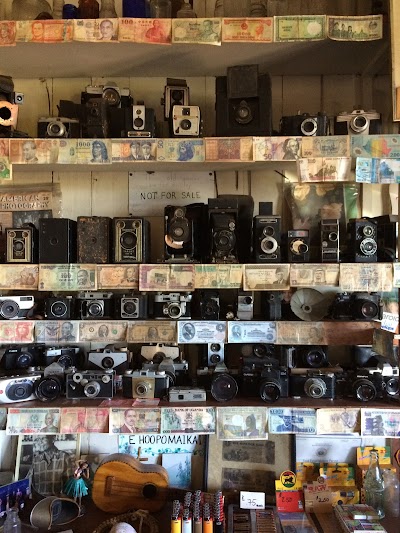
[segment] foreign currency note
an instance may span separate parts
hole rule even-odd
[[[5,181],[11,181],[13,178],[12,170],[12,166],[11,166],[9,157],[8,155],[6,156],[0,156],[0,180]]]
[[[95,321],[92,320],[88,321],[81,321],[79,325],[79,341],[95,342],[99,342],[103,341],[108,343],[110,341],[125,341],[127,333],[127,327],[128,323],[123,321],[113,321],[109,320],[103,321]]]
[[[350,137],[362,137],[357,135],[353,136],[341,135],[335,136],[306,136],[302,138],[301,151],[302,158],[327,157],[350,157]]]
[[[352,157],[374,158],[393,159],[400,159],[400,135],[391,135],[350,135],[350,148]]]
[[[66,139],[58,139],[58,149],[57,164],[75,164],[78,162],[77,155],[77,139]]]
[[[383,19],[382,15],[371,15],[369,16],[357,16],[353,17],[343,16],[344,17],[330,16],[327,17],[328,38],[335,40],[348,41],[369,41],[382,39],[383,35]]]
[[[210,342],[224,343],[226,339],[226,321],[186,321],[180,320],[178,323],[178,343],[212,343]]]
[[[315,157],[313,158],[302,158],[297,161],[297,168],[300,182],[339,181],[349,181],[350,179],[351,157]]]
[[[115,434],[128,433],[160,433],[161,425],[161,417],[160,408],[145,408],[141,409],[136,407],[133,409],[129,407],[125,409],[119,408],[112,408],[109,410],[110,414],[109,423],[109,433]]]
[[[171,44],[171,33],[172,28],[171,19],[161,18],[156,19],[134,19],[135,23],[135,42],[139,43],[160,44],[166,45]]]
[[[241,288],[243,276],[243,269],[242,265],[236,264],[195,264],[195,285],[196,289],[215,288]]]
[[[8,289],[11,287],[15,290],[38,290],[38,275],[39,269],[38,265],[29,264],[30,266],[18,264],[2,264],[0,267],[0,289]]]
[[[261,42],[268,43],[273,42],[273,17],[267,17],[263,18],[222,18],[222,42]]]
[[[274,343],[276,339],[276,322],[239,321],[228,321],[228,343]]]
[[[215,409],[212,407],[196,407],[181,407],[161,408],[161,433],[171,433],[169,434],[180,433],[213,434],[216,430],[216,422]]]
[[[346,433],[360,433],[360,408],[322,408],[317,410],[317,434]]]
[[[208,161],[252,161],[253,141],[253,137],[226,137],[224,138],[204,138],[205,148],[205,159]]]
[[[175,264],[159,264],[157,265],[139,264],[139,291],[190,291],[194,290],[194,265],[186,264],[181,265]]]
[[[316,434],[316,426],[317,422],[316,415],[316,410],[311,408],[269,408],[268,413],[268,432],[276,434],[291,433],[312,435]]]
[[[96,264],[39,264],[39,291],[59,291],[68,290],[73,291],[94,290],[97,288],[96,279]]]
[[[339,286],[339,264],[335,264],[292,264],[290,268],[290,287],[303,287],[326,286],[326,285],[333,286]]]
[[[118,18],[112,18],[108,19],[100,18],[98,19],[77,19],[73,20],[73,41],[99,42],[118,42]]]
[[[220,440],[255,440],[268,438],[267,429],[267,423],[268,409],[265,407],[216,407],[217,427],[217,438]]]
[[[111,139],[97,139],[93,140],[89,139],[77,139],[77,164],[111,164],[112,160],[112,143]]]
[[[400,409],[371,409],[361,408],[361,437],[374,436],[379,436],[389,438],[398,438],[400,435]]]
[[[0,338],[3,343],[26,343],[33,342],[34,336],[34,330],[36,321],[30,320],[8,320],[4,321],[0,321]]]
[[[362,157],[356,157],[356,182],[365,183],[400,183],[400,159],[360,158]]]
[[[340,263],[340,274],[339,283],[341,290],[348,292],[358,291],[369,292],[391,291],[393,287],[393,263],[361,263],[357,264],[351,263]]]
[[[396,288],[400,288],[400,264],[398,263],[393,263],[393,287]]]
[[[35,326],[35,342],[52,343],[63,343],[78,342],[79,336],[79,321],[75,320],[68,321],[66,320],[62,321],[50,320],[45,320],[41,321],[36,321]]]
[[[10,435],[25,434],[54,434],[59,432],[60,416],[60,408],[8,408],[7,424],[6,429],[6,433]]]
[[[54,143],[51,139],[29,139],[25,138],[23,139],[10,139],[10,162],[13,164],[49,164],[56,163],[58,158],[58,143]]]
[[[296,160],[301,157],[301,151],[302,143],[305,137],[253,137],[253,161],[271,161]]]
[[[98,264],[96,269],[97,287],[99,290],[104,289],[138,289],[139,285],[139,265],[131,265],[121,266],[113,264],[105,265],[107,264]]]
[[[177,332],[177,325],[176,321],[163,321],[159,320],[155,321],[136,321],[128,323],[127,342],[176,342]]]
[[[187,43],[221,45],[221,19],[215,18],[214,19],[208,18],[184,19],[179,18],[175,19],[172,19],[172,43]]]
[[[307,41],[314,40],[321,40],[326,38],[326,15],[306,16],[298,15],[300,16],[280,16],[274,17],[274,38],[275,42],[286,41],[294,41],[303,40]]]
[[[97,407],[92,408],[78,407],[68,407],[66,408],[61,408],[61,414],[60,433],[102,433],[108,433],[109,427],[109,409]]]
[[[301,344],[307,345],[328,344],[325,340],[325,335],[322,323],[318,322],[302,322],[278,321],[276,324],[276,344],[283,345],[288,344],[288,345],[292,344],[296,345]]]
[[[67,42],[72,40],[73,24],[71,20],[62,20],[51,19],[47,20],[34,20],[16,21],[16,41],[19,42],[56,43]]]
[[[244,278],[243,282],[244,286],[244,290],[263,290],[267,291],[276,290],[282,291],[289,290],[290,286],[289,280],[290,268],[290,264],[270,264],[260,265],[246,264],[244,267]]]
[[[147,160],[152,161],[156,160],[157,140],[155,139],[145,139],[131,138],[128,140],[120,140],[112,139],[112,162],[122,162],[143,161]],[[145,157],[142,146],[150,144],[150,155]],[[135,157],[132,156],[131,145],[136,148]]]
[[[137,19],[131,18],[119,18],[119,29],[118,38],[120,42],[135,42],[136,22]]]
[[[0,21],[0,46],[16,46],[16,21]]]
[[[205,158],[205,154],[204,139],[192,139],[186,138],[184,139],[158,139],[157,144],[157,161],[179,161],[204,162]]]

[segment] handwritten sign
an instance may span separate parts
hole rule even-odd
[[[320,484],[318,483],[314,483],[305,486],[304,489],[305,511],[308,512],[332,512],[332,493],[329,489],[325,483]]]
[[[265,509],[265,492],[258,492],[240,491],[240,508],[245,509]]]

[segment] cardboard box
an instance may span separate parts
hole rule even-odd
[[[368,446],[364,447],[357,447],[357,465],[369,465],[370,461],[370,451],[377,451],[378,453],[379,461],[380,465],[387,464],[391,464],[391,451],[390,446],[381,447]]]

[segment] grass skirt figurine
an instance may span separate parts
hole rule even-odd
[[[75,470],[73,476],[69,478],[64,487],[63,491],[67,496],[72,497],[80,506],[82,497],[88,495],[88,488],[86,482],[89,478],[90,473],[89,464],[85,461],[79,461],[78,466]]]

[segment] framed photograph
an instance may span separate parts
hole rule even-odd
[[[294,436],[289,434],[281,434],[277,435],[269,435],[268,440],[225,441],[217,440],[217,435],[210,435],[208,441],[207,463],[206,470],[206,492],[221,490],[225,493],[242,490],[247,491],[262,491],[266,493],[266,503],[272,503],[275,493],[275,479],[279,479],[281,472],[294,467]]]
[[[32,491],[44,496],[59,495],[65,483],[73,474],[76,467],[76,462],[79,457],[79,435],[73,434],[40,435],[34,434],[20,435],[18,438],[18,444],[15,475],[16,480],[23,479],[27,477],[31,478],[31,483]]]

